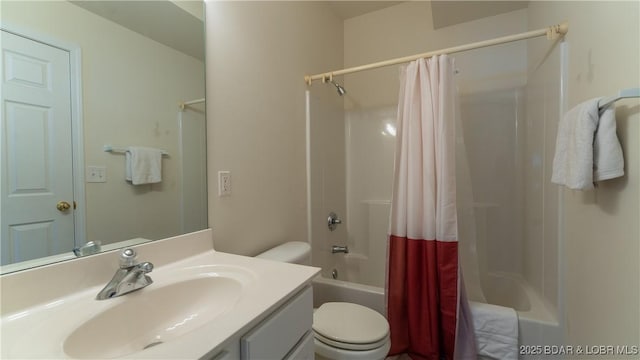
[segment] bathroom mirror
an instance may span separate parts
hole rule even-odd
[[[74,258],[79,254],[90,254],[207,228],[204,46],[203,1],[1,1],[2,47],[2,122],[0,144],[1,185],[2,273]],[[160,182],[136,185],[125,179],[126,151],[134,145],[162,150]],[[146,171],[134,166],[133,171]]]

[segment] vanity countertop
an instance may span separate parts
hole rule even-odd
[[[168,284],[177,283],[195,274],[201,279],[224,276],[228,272],[237,278],[241,288],[240,295],[225,302],[225,308],[218,311],[213,319],[200,324],[183,333],[157,345],[143,350],[126,350],[118,349],[109,357],[132,358],[166,358],[195,359],[214,354],[226,339],[242,334],[284,303],[287,299],[309,284],[312,278],[319,272],[318,268],[283,263],[217,252],[213,248],[193,254],[173,251],[180,258],[172,259],[166,254],[178,243],[181,249],[195,241],[194,249],[203,249],[211,238],[211,230],[141,245],[137,248],[139,261],[154,261],[154,253],[160,258],[156,267],[150,274],[154,283],[140,290],[118,297],[106,300],[95,300],[95,296],[112,276],[118,261],[118,251],[96,255],[93,262],[112,264],[103,270],[99,281],[86,279],[92,272],[83,273],[81,266],[92,266],[92,259],[84,259],[78,264],[71,264],[76,260],[0,277],[3,292],[10,291],[12,296],[4,298],[11,312],[3,311],[1,327],[1,358],[88,358],[95,355],[78,356],[69,350],[71,334],[99,314],[111,314],[110,309],[130,302],[142,308],[153,305],[149,301],[159,294],[163,296],[184,295],[164,293],[157,290]],[[55,289],[63,270],[55,269],[55,265],[67,267],[71,281],[78,281],[83,284],[94,284],[61,295],[55,291],[49,296],[37,292],[38,287],[30,283],[22,289],[15,286],[22,281],[43,280],[42,290]],[[197,323],[197,318],[212,307],[221,305],[204,306],[202,303],[192,307],[194,311],[180,322],[173,322],[171,329],[178,329],[190,321]],[[93,341],[89,340],[87,346],[105,347],[104,339],[96,337]],[[125,319],[127,322],[146,321],[142,316]],[[31,295],[37,299],[26,299],[22,308],[17,302]],[[171,307],[173,303],[171,299],[166,306]],[[232,288],[221,287],[222,292]],[[199,239],[190,239],[190,235]]]

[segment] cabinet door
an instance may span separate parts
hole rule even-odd
[[[222,346],[222,350],[217,351],[211,355],[211,352],[200,359],[201,360],[235,360],[240,359],[240,349],[239,338],[235,337],[228,341]]]
[[[274,312],[272,315],[241,338],[240,344],[241,352],[241,358],[249,360],[254,359],[259,359],[263,360],[272,359],[284,359],[300,341],[311,329],[313,319],[312,290],[310,286],[303,290],[290,301]]]
[[[291,352],[287,355],[286,360],[314,360],[314,342],[313,331],[308,331],[306,335],[303,338]]]

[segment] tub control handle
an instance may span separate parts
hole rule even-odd
[[[340,220],[334,212],[330,212],[327,219],[327,224],[330,231],[334,231],[336,229],[338,224],[342,224],[342,220]]]

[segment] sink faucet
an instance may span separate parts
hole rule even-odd
[[[120,255],[120,267],[106,286],[100,291],[96,297],[97,300],[102,300],[120,296],[145,287],[153,283],[153,281],[147,274],[153,270],[153,264],[149,262],[138,263],[136,260],[137,253],[132,249],[128,248],[122,251]]]
[[[73,250],[74,254],[78,257],[90,255],[95,254],[101,251],[101,242],[99,241],[89,241],[84,245],[79,247],[75,247]]]

